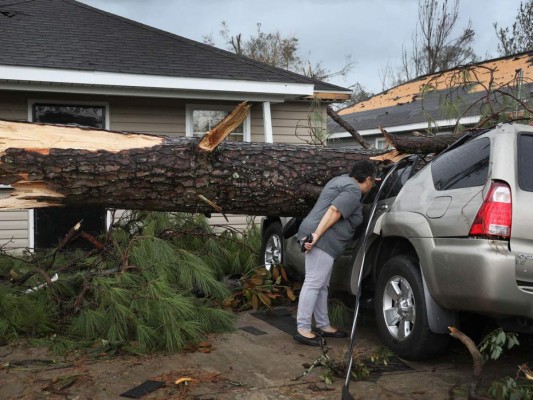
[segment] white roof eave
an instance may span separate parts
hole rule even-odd
[[[314,95],[314,84],[267,82],[260,82],[241,80],[187,78],[164,76],[94,71],[69,70],[65,69],[10,66],[0,65],[0,89],[15,90],[57,91],[61,87],[61,92],[84,93],[133,96],[199,98],[228,99],[228,100],[241,99],[253,101],[280,101]]]
[[[445,119],[428,122],[427,121],[402,125],[390,126],[382,126],[388,133],[407,132],[418,130],[433,129],[454,126],[458,121],[458,119]],[[477,123],[480,119],[480,115],[460,118],[459,123],[464,125]],[[358,133],[363,136],[382,134],[381,130],[377,128],[372,129],[358,130]],[[342,132],[337,132],[330,135],[331,139],[340,138],[347,138],[352,136],[349,132],[346,131]]]

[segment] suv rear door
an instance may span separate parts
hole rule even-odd
[[[426,215],[434,237],[464,237],[468,236],[472,223],[483,201],[483,189],[488,179],[491,142],[489,137],[480,137],[442,154],[430,164],[434,189],[428,191]]]

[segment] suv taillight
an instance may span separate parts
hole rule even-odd
[[[511,233],[512,211],[512,201],[510,188],[506,183],[498,182],[493,182],[487,195],[477,214],[470,231],[471,236],[497,237],[498,238],[509,239]]]

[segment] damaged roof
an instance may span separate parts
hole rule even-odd
[[[127,19],[86,5],[73,0],[0,0],[0,65],[30,67],[152,75],[170,77],[251,81],[262,82],[312,84],[315,91],[319,91],[350,94],[350,90],[275,67]]]
[[[344,118],[353,113],[359,113],[371,110],[379,110],[383,112],[387,109],[397,108],[404,110],[421,108],[420,102],[423,97],[427,97],[433,90],[442,94],[451,89],[466,85],[462,72],[465,67],[459,67],[434,74],[422,76],[392,88],[338,112]],[[485,87],[489,86],[489,81],[493,79],[493,85],[500,86],[515,86],[520,78],[525,85],[533,82],[533,52],[526,52],[506,57],[503,57],[469,65],[469,75],[466,80],[473,84],[468,85],[467,92],[471,94],[485,92]],[[411,104],[415,106],[410,108]],[[518,73],[522,74],[521,78]]]

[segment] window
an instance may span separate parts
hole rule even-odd
[[[95,236],[102,234],[106,228],[106,209],[102,207],[95,207],[87,206],[81,207],[77,207],[45,208],[38,208],[33,211],[33,219],[34,235],[32,248],[43,248],[54,247],[77,222],[83,221],[83,230]],[[31,119],[35,122],[68,125],[83,126],[102,129],[106,128],[106,106],[97,105],[51,104],[36,102],[30,104]],[[88,249],[92,246],[85,241],[79,240],[70,244],[68,248],[81,248]]]
[[[201,137],[207,132],[213,128],[235,108],[233,106],[219,105],[186,105],[186,135],[189,137]],[[239,141],[243,141],[247,142],[251,141],[250,128],[250,113],[248,115],[240,126],[226,138],[226,140]]]
[[[488,177],[490,153],[490,142],[489,138],[481,138],[483,139],[474,140],[442,154],[431,163],[431,168],[434,185],[437,190],[446,190],[480,186],[484,185]]]
[[[529,134],[521,134],[518,139],[518,182],[520,189],[531,192],[533,189],[533,164],[531,156],[533,153],[533,135]]]
[[[376,139],[375,140],[375,148],[378,150],[383,150],[388,148],[388,145],[385,139],[383,138],[378,138]]]
[[[102,129],[106,128],[105,113],[105,106],[73,105],[48,104],[34,103],[32,109],[32,117],[33,122],[41,122],[53,124],[72,125],[76,125]]]

